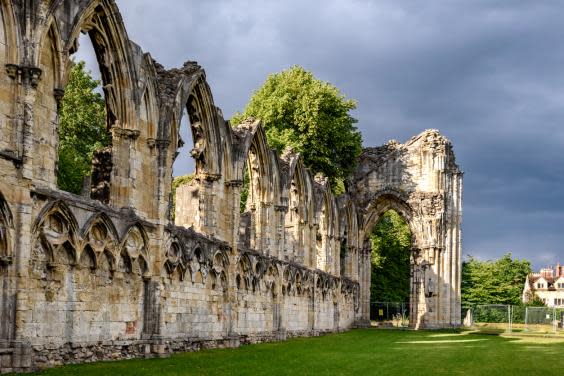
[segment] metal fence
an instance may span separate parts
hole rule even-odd
[[[510,305],[502,305],[495,304],[491,305],[480,305],[463,308],[464,325],[479,331],[497,333],[505,332],[512,333],[551,334],[560,334],[564,335],[564,308],[548,307],[534,307]]]
[[[403,327],[407,327],[409,324],[409,304],[402,302],[371,302],[370,307],[370,319],[376,326]]]

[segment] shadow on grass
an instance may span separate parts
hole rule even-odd
[[[564,341],[541,338],[521,338],[457,331],[420,331],[360,329],[344,333],[312,338],[299,338],[281,342],[247,346],[235,349],[219,349],[177,354],[165,359],[134,360],[73,365],[46,370],[36,374],[41,375],[285,375],[450,375],[529,375],[534,374],[559,375],[564,367],[564,357],[558,355],[564,353]]]

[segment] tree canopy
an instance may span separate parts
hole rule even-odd
[[[496,260],[481,261],[471,256],[463,262],[462,269],[462,302],[466,305],[491,304],[508,304],[517,305],[522,304],[522,293],[527,275],[531,273],[531,263],[527,260],[513,259],[511,253],[508,253]]]
[[[235,114],[231,120],[232,125],[237,125],[247,118],[252,117],[261,119],[270,147],[281,151],[289,146],[302,155],[304,163],[314,174],[321,173],[328,177],[334,188],[342,184],[345,177],[354,170],[362,148],[361,134],[355,126],[356,120],[350,115],[350,111],[356,109],[356,101],[346,98],[334,85],[318,79],[310,72],[299,66],[294,66],[279,73],[269,75],[262,87],[255,91],[243,112]]]
[[[93,79],[90,73],[85,70],[85,63],[81,61],[73,65],[59,111],[59,154],[57,183],[60,189],[80,195],[82,189],[84,178],[90,175],[92,158],[94,151],[110,144],[110,136],[106,129],[105,112],[105,102],[101,94],[95,91],[101,82]]]
[[[376,224],[370,238],[372,248],[371,259],[371,301],[399,302],[405,302],[409,301],[410,289],[410,266],[411,234],[409,226],[397,212],[390,210],[385,213]]]

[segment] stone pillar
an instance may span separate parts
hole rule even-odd
[[[249,244],[249,248],[257,250],[258,246],[257,231],[257,208],[255,203],[250,204],[250,217],[249,236],[250,240]]]
[[[306,245],[307,237],[306,239],[307,228],[307,224],[302,218],[298,218],[294,227],[296,236],[298,258],[298,262],[299,262],[307,267],[311,265],[309,265],[310,258],[308,250],[310,248]]]
[[[274,305],[273,310],[273,323],[274,329],[277,333],[277,338],[281,340],[286,339],[286,329],[284,323],[284,318],[285,313],[284,304],[284,297],[282,293],[282,278],[279,273],[278,280],[275,281],[276,285],[274,291],[275,296],[273,298]]]
[[[235,247],[232,251],[229,257],[228,276],[227,275],[228,283],[226,301],[229,315],[227,316],[228,326],[228,331],[227,335],[230,337],[234,337],[238,336],[236,327],[238,319],[238,313],[239,309],[238,304],[238,294],[236,282],[237,266],[237,261],[238,253]]]
[[[33,168],[35,155],[37,156],[34,137],[35,121],[36,116],[35,112],[37,93],[37,87],[42,75],[42,71],[39,67],[23,66],[18,66],[11,63],[6,66],[9,77],[17,80],[21,85],[21,106],[17,105],[18,109],[16,116],[21,119],[22,127],[22,177],[28,179],[37,179],[40,177],[34,176]],[[56,188],[56,178],[54,169],[43,182],[50,188]],[[42,156],[42,158],[49,158],[49,156]],[[54,143],[55,149],[58,143]],[[51,126],[46,124],[44,126]]]
[[[359,252],[359,273],[360,293],[361,315],[361,319],[358,324],[359,326],[370,327],[370,298],[371,270],[370,254],[371,252],[370,248],[364,249]]]
[[[12,263],[6,266],[8,279],[4,281],[2,293],[6,293],[7,304],[12,317],[8,329],[9,346],[15,350],[12,356],[12,368],[27,369],[31,366],[31,353],[29,343],[29,333],[24,332],[20,323],[31,319],[31,308],[27,292],[29,283],[28,272],[29,262],[32,246],[32,222],[33,201],[29,189],[0,185],[13,210],[14,220],[14,243]],[[22,118],[22,151],[21,166],[15,162],[15,166],[20,167],[22,179],[29,181],[34,180],[51,188],[56,188],[56,178],[55,169],[46,172],[46,176],[38,177],[34,175],[35,157],[47,158],[51,157],[37,155],[34,138],[36,110],[37,87],[43,71],[35,67],[23,67],[13,66],[15,73],[14,79],[18,79],[21,84],[22,97],[20,111],[16,116]],[[53,145],[57,148],[57,141]],[[52,152],[56,157],[56,150]]]
[[[225,234],[229,237],[225,239],[235,251],[237,249],[239,234],[240,210],[240,202],[241,190],[243,186],[243,180],[232,180],[225,183],[226,189],[227,190],[226,195],[227,199],[231,202],[230,214],[229,218],[230,224],[229,222],[230,227],[229,234]]]
[[[275,240],[276,236],[276,221],[273,204],[270,202],[261,202],[260,206],[261,208],[260,231],[260,248],[264,255],[272,255],[272,252],[276,250],[276,244],[273,244],[273,240]]]
[[[442,326],[441,322],[443,301],[441,295],[441,288],[440,253],[438,249],[434,248],[429,248],[422,250],[418,249],[412,250],[411,265],[411,282],[410,305],[410,327],[415,329],[426,328],[438,328]]]
[[[169,152],[168,148],[170,144],[170,141],[165,139],[156,139],[155,144],[157,151],[157,156],[158,160],[157,164],[158,168],[158,177],[156,180],[157,184],[156,187],[158,203],[158,216],[160,224],[165,224],[169,222],[170,214],[170,198],[171,183],[170,166],[172,162],[169,159]]]
[[[284,247],[287,240],[285,236],[286,235],[285,226],[286,213],[288,212],[288,207],[284,205],[274,205],[274,213],[276,220],[276,238],[274,246],[272,248],[271,256],[276,257],[280,259],[284,259]],[[300,262],[299,259],[295,261]]]
[[[312,333],[315,329],[315,321],[316,303],[315,305],[317,292],[316,289],[316,277],[314,276],[311,288],[311,292],[308,307],[308,328]]]
[[[341,241],[335,237],[334,236],[333,243],[333,274],[339,277],[341,273],[340,264]]]

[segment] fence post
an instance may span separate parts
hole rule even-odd
[[[512,318],[511,311],[512,306],[510,305],[508,305],[508,332],[511,333],[512,333]]]
[[[529,307],[525,307],[525,323],[524,330],[527,331],[528,331],[528,311]]]
[[[557,332],[557,328],[556,311],[556,307],[553,307],[552,324],[553,322],[553,333],[556,334]]]

